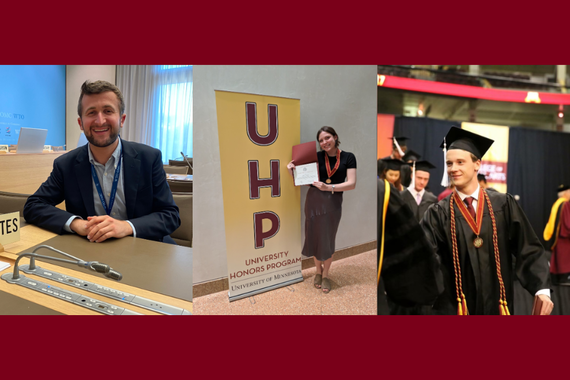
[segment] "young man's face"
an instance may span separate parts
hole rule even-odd
[[[84,132],[86,137],[90,144],[99,147],[105,147],[114,143],[117,139],[120,130],[123,126],[126,115],[120,116],[119,101],[115,93],[108,91],[100,94],[84,95],[82,99],[82,115],[78,120],[80,127]]]
[[[447,171],[454,185],[460,190],[470,184],[474,181],[477,182],[477,173],[480,167],[480,160],[473,162],[470,152],[458,149],[447,150],[446,162],[447,166]]]
[[[426,187],[430,177],[430,173],[425,171],[417,171],[416,169],[415,182],[415,191],[420,192]]]

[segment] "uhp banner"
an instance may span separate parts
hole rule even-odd
[[[295,187],[286,167],[291,158],[292,146],[300,143],[300,100],[294,99],[220,91],[216,91],[216,101],[222,182],[230,301],[242,298],[275,288],[302,281],[301,264],[301,232],[300,189]]]

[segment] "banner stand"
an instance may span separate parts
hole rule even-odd
[[[300,100],[273,96],[230,92],[215,90],[222,185],[227,263],[230,301],[244,298],[284,286],[303,281],[302,270],[301,200],[300,189],[294,182],[287,169],[287,163],[291,160],[292,147],[300,143]]]
[[[259,294],[279,288],[298,283],[303,281],[303,277],[299,278],[296,278],[288,281],[275,284],[271,286],[246,293],[244,293],[234,296],[229,296],[229,300],[230,302],[242,299]],[[228,291],[228,296],[230,293]]]

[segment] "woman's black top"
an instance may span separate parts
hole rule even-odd
[[[340,163],[339,167],[336,172],[332,175],[331,180],[331,184],[337,184],[345,182],[347,175],[347,169],[353,168],[356,169],[357,165],[356,159],[353,153],[341,151],[340,156]],[[326,166],[325,161],[325,151],[319,151],[317,154],[319,166],[319,171],[320,181],[326,183],[326,179],[328,178]],[[336,163],[337,157],[329,157],[330,168],[332,171]]]

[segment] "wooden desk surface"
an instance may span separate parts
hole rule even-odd
[[[0,172],[2,180],[0,182],[0,191],[24,194],[33,194],[48,177],[53,169],[53,161],[58,157],[67,152],[58,152],[31,154],[19,154],[9,153],[0,155]]]
[[[189,248],[128,237],[100,243],[90,243],[84,238],[74,235],[58,236],[32,225],[27,225],[21,228],[21,241],[3,246],[6,252],[0,253],[0,260],[11,263],[11,267],[0,272],[0,275],[13,272],[13,267],[18,254],[25,251],[30,253],[39,243],[48,245],[88,261],[97,261],[107,264],[124,275],[120,283],[88,271],[83,270],[72,264],[60,263],[53,263],[37,260],[37,266],[88,281],[181,308],[192,312],[192,250]],[[0,280],[0,292],[4,292],[32,302],[59,313],[79,315],[100,314],[65,301],[39,293],[39,292]],[[26,276],[40,279],[44,282],[96,299],[143,314],[153,315],[157,313],[60,283],[26,274]],[[55,252],[45,249],[39,249],[38,254],[59,257]],[[29,263],[28,258],[22,258],[20,265]],[[38,314],[48,314],[41,311]]]

